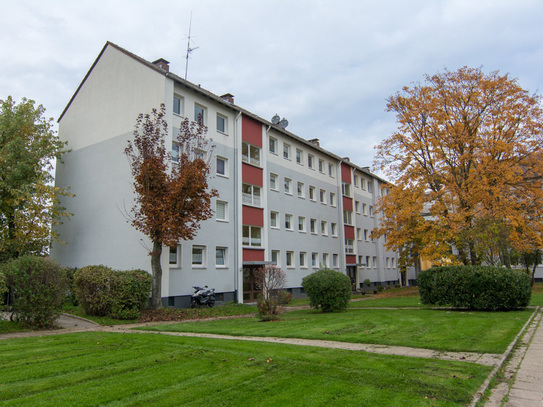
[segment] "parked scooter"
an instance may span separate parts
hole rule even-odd
[[[194,308],[205,306],[209,307],[213,307],[215,303],[215,288],[209,289],[207,285],[203,288],[198,286],[192,286],[195,290],[191,297],[191,307]]]

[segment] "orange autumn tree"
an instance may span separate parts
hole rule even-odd
[[[131,211],[132,215],[131,224],[138,230],[147,235],[153,244],[150,251],[152,275],[153,278],[151,308],[161,308],[161,290],[162,270],[160,260],[163,246],[172,247],[177,245],[180,240],[192,240],[198,231],[200,222],[212,217],[211,198],[217,195],[217,191],[208,189],[208,178],[210,171],[211,152],[213,147],[205,136],[207,129],[201,122],[190,122],[186,118],[181,124],[179,133],[174,141],[177,154],[173,157],[165,148],[165,138],[167,131],[167,124],[165,118],[165,107],[162,103],[160,110],[153,109],[151,114],[140,114],[136,122],[133,141],[129,141],[125,153],[130,161],[136,195],[135,204]]]
[[[377,208],[383,215],[382,224],[372,232],[374,237],[386,235],[388,248],[401,251],[407,248],[413,253],[435,261],[448,259],[466,264],[480,264],[498,257],[502,264],[509,265],[509,253],[513,249],[522,253],[542,247],[543,219],[541,215],[543,200],[543,114],[540,97],[531,95],[519,86],[516,79],[494,72],[486,75],[479,69],[465,67],[453,72],[448,71],[432,76],[426,76],[424,83],[405,88],[388,99],[387,110],[396,113],[398,129],[378,146],[374,166],[389,176],[393,184],[389,193],[380,199]],[[454,256],[451,247],[456,248]]]

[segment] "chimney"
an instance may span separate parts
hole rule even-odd
[[[320,147],[320,143],[318,138],[316,138],[314,139],[308,140],[309,142],[315,146]]]
[[[152,63],[152,64],[166,71],[167,72],[169,72],[169,64],[170,62],[162,58],[161,58],[157,60],[153,62]]]
[[[343,161],[344,160],[348,162],[350,162],[350,158],[348,157],[343,157]]]
[[[231,104],[234,104],[234,95],[233,95],[230,93],[226,93],[226,94],[219,96],[223,99]]]

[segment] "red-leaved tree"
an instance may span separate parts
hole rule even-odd
[[[165,137],[167,133],[167,124],[165,118],[165,107],[163,103],[159,110],[153,109],[151,114],[140,114],[137,119],[134,134],[134,140],[129,141],[125,153],[130,161],[136,195],[134,206],[131,210],[132,214],[131,224],[138,230],[147,235],[153,244],[150,252],[153,281],[151,308],[161,308],[161,287],[162,271],[160,259],[163,246],[172,247],[177,245],[180,240],[192,240],[198,231],[200,222],[212,217],[211,198],[218,195],[216,190],[210,190],[208,186],[208,178],[210,171],[211,154],[213,147],[205,136],[207,129],[201,122],[190,122],[187,118],[181,123],[180,130],[174,142],[176,154],[172,155],[165,147]]]

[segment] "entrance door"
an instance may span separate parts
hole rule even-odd
[[[243,302],[246,303],[257,302],[260,291],[256,286],[254,272],[259,266],[253,267],[247,266],[243,268]]]
[[[355,266],[347,266],[347,275],[350,279],[351,280],[351,284],[353,291],[355,291],[357,287],[356,286],[356,273],[357,267]]]

